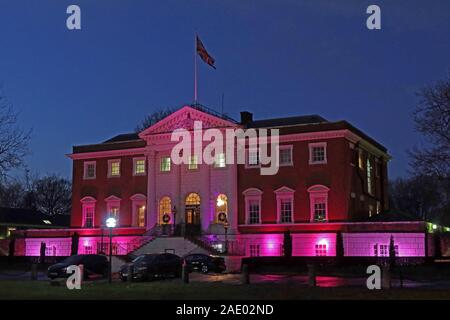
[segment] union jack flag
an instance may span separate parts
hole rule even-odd
[[[196,48],[197,52],[203,61],[212,67],[212,68],[216,69],[215,65],[214,67],[215,59],[208,53],[199,37],[197,35],[196,40]]]

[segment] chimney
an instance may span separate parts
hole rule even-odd
[[[247,111],[242,111],[241,113],[240,111],[241,120],[241,124],[246,125],[253,121],[253,114]]]

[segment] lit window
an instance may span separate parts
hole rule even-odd
[[[162,157],[161,160],[160,167],[160,171],[163,172],[169,172],[171,169],[171,161],[170,157]]]
[[[94,161],[87,161],[89,162],[84,162],[84,175],[83,173],[84,179],[95,179],[96,175],[96,162]]]
[[[250,244],[249,248],[250,253],[250,257],[256,257],[260,256],[260,245],[258,244]]]
[[[364,169],[363,154],[363,152],[360,148],[358,151],[358,165],[360,169]]]
[[[327,256],[327,245],[325,244],[320,244],[320,243],[315,245],[315,255],[318,256]]]
[[[369,217],[372,217],[374,213],[374,209],[372,205],[369,205]]]
[[[144,175],[146,171],[145,170],[145,159],[134,159],[134,175]]]
[[[198,169],[198,159],[197,155],[193,155],[189,157],[188,162],[188,169],[190,170],[194,170]]]
[[[117,221],[118,220],[119,214],[119,207],[115,206],[111,206],[109,210],[109,215],[110,217],[114,217]]]
[[[224,153],[219,153],[215,156],[214,167],[219,168],[224,168],[226,165],[226,158]]]
[[[145,227],[145,206],[139,206],[138,209],[138,226],[141,227]]]
[[[381,211],[381,205],[380,201],[377,201],[376,204],[376,214],[379,214]]]
[[[223,194],[221,194],[217,197],[216,206],[216,222],[219,223],[223,223],[227,222],[227,213],[228,207],[227,209],[228,201],[227,196]]]
[[[259,151],[256,149],[252,149],[254,150],[248,150],[248,166],[258,166],[259,164]]]
[[[108,161],[109,167],[109,177],[119,177],[120,175],[120,160],[110,160]]]
[[[279,150],[279,163],[281,166],[285,166],[292,165],[293,161],[292,160],[292,146],[281,146]]]
[[[312,164],[323,164],[327,163],[326,145],[325,141],[321,143],[313,143],[309,144],[309,152],[310,156],[309,157],[309,163]]]
[[[367,165],[366,163],[367,169],[366,171],[367,175],[367,189],[369,194],[373,194],[373,178],[372,173],[373,175],[373,170],[371,162],[369,158],[367,158]]]
[[[159,205],[159,224],[162,225],[173,223],[171,220],[172,220],[171,215],[172,214],[171,201],[170,197],[166,196],[162,198],[161,199]]]

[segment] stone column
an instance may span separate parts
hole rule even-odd
[[[153,228],[157,222],[156,194],[156,152],[152,150],[150,150],[147,156],[148,158],[148,176],[147,199],[147,230]]]

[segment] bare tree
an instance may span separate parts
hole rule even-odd
[[[407,178],[398,178],[390,183],[389,188],[390,199],[392,208],[418,217],[424,220],[431,221],[439,218],[445,211],[445,205],[446,201],[445,194],[445,187],[442,180],[438,180],[436,176],[419,175]]]
[[[162,109],[158,109],[145,117],[137,127],[136,125],[135,132],[140,132],[151,126],[169,115],[175,111],[177,110],[173,108],[160,108]]]
[[[49,215],[62,214],[69,214],[71,207],[71,182],[57,175],[49,175],[35,181],[33,190],[35,203],[37,210]]]
[[[6,182],[4,181],[0,186],[0,207],[16,208],[20,208],[24,207],[23,198],[25,191],[23,184],[18,181],[10,181]]]
[[[4,179],[7,175],[8,171],[14,168],[17,168],[23,164],[24,158],[28,152],[28,143],[31,135],[31,131],[24,131],[17,126],[18,114],[14,112],[11,104],[5,97],[0,94],[0,178]]]
[[[416,129],[426,137],[430,143],[429,147],[420,148],[416,147],[410,153],[412,157],[412,162],[411,164],[415,171],[424,174],[436,175],[442,178],[450,178],[450,71],[447,78],[438,82],[432,86],[427,86],[420,90],[418,94],[420,101],[414,113],[414,118]]]

